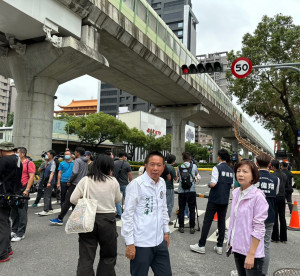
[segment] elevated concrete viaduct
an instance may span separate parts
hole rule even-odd
[[[14,133],[15,144],[27,146],[32,155],[38,155],[42,149],[49,147],[53,106],[53,97],[59,84],[84,74],[88,74],[150,102],[156,106],[153,112],[171,120],[173,127],[172,150],[180,161],[184,145],[182,134],[183,124],[187,121],[192,121],[204,128],[214,129],[215,145],[219,147],[220,134],[217,128],[232,128],[234,121],[234,112],[238,112],[232,103],[207,74],[182,76],[180,67],[185,62],[195,59],[174,35],[170,33],[166,25],[144,0],[140,0],[146,11],[146,21],[142,21],[136,11],[131,9],[123,0],[48,0],[46,6],[44,1],[37,2],[33,0],[21,1],[0,0],[0,14],[3,19],[0,23],[0,73],[15,80],[18,91],[18,100]],[[241,134],[271,154],[270,148],[245,119],[240,124]],[[151,31],[153,22],[157,25],[156,33]],[[44,129],[38,129],[41,124]],[[163,33],[165,40],[161,39]]]

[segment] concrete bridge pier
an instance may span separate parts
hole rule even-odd
[[[47,41],[26,45],[18,45],[18,48],[12,46],[5,55],[0,56],[0,73],[10,78],[14,79],[18,93],[16,103],[16,111],[14,117],[13,136],[13,140],[16,147],[23,146],[27,148],[29,154],[35,159],[39,158],[42,151],[51,149],[52,145],[53,114],[54,104],[54,96],[59,85],[65,82],[93,71],[102,66],[108,66],[107,60],[97,51],[97,47],[92,46],[92,42],[96,43],[97,39],[91,32],[90,28],[83,26],[83,35],[88,32],[91,42],[82,40],[88,37],[84,35],[81,42],[72,37],[60,38],[59,42]]]
[[[234,134],[234,129],[231,127],[223,127],[219,128],[201,128],[200,132],[212,136],[213,142],[213,162],[217,164],[218,150],[222,149],[221,148],[221,142],[223,137],[228,137],[232,137]],[[227,138],[225,139],[227,140],[228,138]],[[230,139],[232,139],[233,138],[229,138]]]
[[[248,159],[249,157],[249,152],[247,148],[243,147],[243,157]]]
[[[232,148],[232,152],[237,153],[239,153],[238,140],[234,138],[231,139]]]
[[[181,163],[182,159],[182,154],[185,150],[185,126],[189,120],[193,117],[197,116],[201,116],[202,113],[208,114],[208,111],[200,104],[191,106],[169,107],[157,107],[151,110],[151,113],[163,118],[170,120],[172,125],[172,132],[171,153],[176,156],[176,161]]]

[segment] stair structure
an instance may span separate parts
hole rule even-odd
[[[258,155],[262,153],[264,153],[270,156],[272,161],[274,158],[274,157],[267,153],[261,150],[257,147],[247,140],[241,137],[240,133],[240,129],[239,120],[237,113],[236,112],[234,113],[235,119],[234,128],[235,136],[238,141],[239,145],[240,144],[247,149],[256,155]]]

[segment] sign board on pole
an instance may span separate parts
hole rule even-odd
[[[237,58],[232,64],[231,69],[233,75],[238,78],[244,78],[250,74],[252,70],[252,63],[248,58],[244,57],[239,57],[241,58]]]

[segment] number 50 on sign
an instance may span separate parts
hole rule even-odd
[[[231,69],[233,75],[238,78],[244,78],[250,74],[252,70],[252,63],[248,58],[244,57],[239,57],[241,58],[237,58],[232,64]]]

